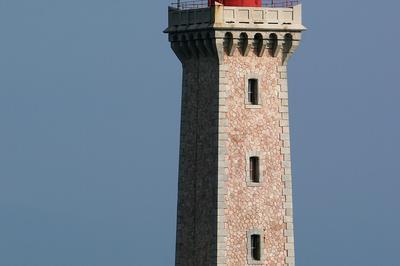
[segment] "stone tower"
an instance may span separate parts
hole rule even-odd
[[[287,62],[298,46],[304,29],[301,17],[301,5],[296,1],[279,0],[267,5],[253,7],[200,3],[181,3],[169,9],[169,24],[166,30],[173,50],[183,65],[181,133],[176,253],[176,266],[205,266],[214,265],[241,266],[246,265],[291,266],[295,265],[293,222],[292,187],[288,103]]]

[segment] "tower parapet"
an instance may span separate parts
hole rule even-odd
[[[169,7],[169,19],[168,28],[164,31],[169,34],[169,39],[173,49],[181,59],[199,55],[206,56],[217,55],[222,56],[220,48],[231,56],[236,47],[240,47],[243,55],[246,56],[250,49],[257,49],[258,56],[262,56],[266,48],[275,56],[280,52],[289,55],[293,53],[298,46],[301,39],[301,33],[306,29],[302,24],[302,4],[290,5],[298,2],[288,1],[281,2],[275,1],[276,3],[261,7],[231,6],[218,5],[206,7],[197,4],[198,8],[192,8],[186,9],[184,3],[180,7]],[[283,2],[289,7],[271,7],[271,5],[276,6],[284,6]],[[288,57],[285,55],[283,65],[287,62]]]
[[[280,265],[295,266],[291,162],[290,151],[287,62],[298,46],[305,28],[302,24],[301,5],[295,0],[270,0],[268,5],[258,6],[259,0],[254,0],[254,6],[235,6],[218,4],[217,1],[180,3],[169,8],[168,34],[172,49],[182,63],[183,68],[178,203],[176,257],[176,266],[193,266]],[[229,0],[230,3],[250,0]]]

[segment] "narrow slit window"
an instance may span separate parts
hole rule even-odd
[[[249,104],[256,105],[258,105],[258,80],[256,79],[249,79],[248,82],[248,100]]]
[[[256,261],[260,261],[261,259],[261,236],[257,234],[253,234],[255,235],[251,235],[251,255],[253,260]]]
[[[250,157],[250,165],[249,167],[250,171],[250,176],[251,182],[255,183],[259,183],[260,181],[260,168],[259,157]]]

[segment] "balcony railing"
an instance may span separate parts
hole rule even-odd
[[[193,0],[191,1],[180,1],[170,4],[173,6],[172,7],[183,10],[204,8],[208,7],[208,0]],[[292,7],[299,4],[301,0],[263,0],[262,7],[279,8],[283,8]]]
[[[296,6],[296,5],[300,4],[300,0],[265,0],[267,1],[263,1],[263,7],[273,7],[271,8],[277,7],[281,7],[283,8]]]
[[[173,7],[184,10],[189,9],[195,9],[204,8],[208,7],[208,0],[196,0],[192,1],[181,1],[174,3],[171,4],[172,6]]]

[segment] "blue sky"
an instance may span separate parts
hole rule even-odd
[[[174,251],[179,131],[181,66],[171,51],[165,34],[168,1],[88,0],[0,0],[0,266],[159,266],[174,265]],[[301,266],[398,266],[397,252],[400,235],[399,156],[400,145],[398,65],[399,59],[398,1],[326,1],[304,0],[304,23],[308,28],[301,46],[289,64],[289,80],[293,163],[297,264]]]

